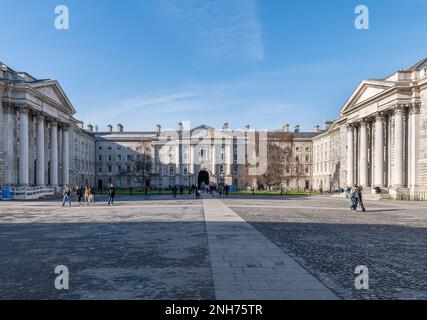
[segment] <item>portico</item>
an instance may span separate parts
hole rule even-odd
[[[38,80],[24,73],[17,73],[3,65],[3,78],[8,80],[1,83],[0,100],[2,111],[2,132],[0,132],[3,143],[4,169],[0,185],[18,188],[44,187],[49,186],[55,189],[69,183],[70,167],[70,159],[69,130],[75,111],[62,89],[57,81],[45,80]],[[58,134],[61,129],[62,135]]]
[[[376,91],[377,95],[360,99],[372,84],[364,82],[356,92],[354,98],[356,102],[350,101],[343,110],[343,115],[347,117],[347,142],[347,186],[360,185],[366,188],[380,187],[383,191],[394,195],[400,192],[415,191],[417,186],[416,180],[417,170],[417,136],[420,113],[421,102],[414,98],[409,100],[397,98],[398,92],[393,92],[395,88],[389,88],[387,83],[385,89],[391,96],[382,96],[383,90]]]

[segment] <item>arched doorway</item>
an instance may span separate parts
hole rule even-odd
[[[198,185],[199,187],[202,186],[203,182],[205,185],[209,185],[209,173],[205,170],[203,170],[199,172],[198,177]]]

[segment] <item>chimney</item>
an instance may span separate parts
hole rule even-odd
[[[320,133],[320,125],[316,125],[314,128],[314,132],[316,133]]]
[[[183,123],[181,122],[179,122],[178,126],[178,130],[181,131],[183,131]]]
[[[286,123],[286,124],[283,125],[283,132],[284,132],[288,133],[289,131],[290,125]]]
[[[225,122],[223,126],[223,130],[229,130],[229,123],[227,122]]]
[[[107,127],[107,129],[108,133],[112,133],[113,129],[113,127],[110,123]]]
[[[123,125],[119,123],[118,125],[117,123],[117,129],[119,133],[123,133],[123,129],[124,129]]]
[[[325,130],[327,130],[332,126],[333,122],[334,121],[326,121],[325,124]]]
[[[95,132],[98,133],[99,129],[97,124],[95,127]]]
[[[156,125],[157,131],[157,135],[160,135],[161,133],[161,125],[159,124]]]
[[[249,124],[245,126],[246,131],[247,130],[250,130],[251,128],[251,126]]]
[[[93,131],[93,125],[89,123],[87,127],[87,132],[88,130],[91,134]]]
[[[295,133],[299,133],[300,131],[300,125],[295,125],[294,127],[294,131]]]

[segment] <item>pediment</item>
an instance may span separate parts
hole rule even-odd
[[[62,111],[67,113],[71,115],[76,113],[76,112],[73,106],[60,85],[57,81],[42,81],[44,82],[31,84],[30,87],[42,96],[48,98],[48,100],[53,101],[56,105],[61,107]]]
[[[356,108],[364,103],[369,101],[377,96],[381,95],[381,94],[389,89],[395,85],[391,82],[381,81],[363,81],[357,88],[341,110],[341,113],[344,114]]]
[[[209,126],[205,125],[201,125],[201,126],[196,127],[191,130],[191,138],[193,139],[206,138],[220,138],[224,137],[226,138],[230,138],[230,136],[224,133]]]

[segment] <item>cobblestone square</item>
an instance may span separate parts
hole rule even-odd
[[[148,201],[138,197],[118,197],[117,206],[107,207],[101,197],[94,207],[63,207],[56,201],[14,202],[0,202],[0,299],[427,299],[427,293],[427,203],[386,201],[380,202],[366,202],[368,213],[350,213],[347,200],[318,196],[308,197],[235,197],[224,199],[205,198],[201,200],[158,197]],[[57,290],[54,286],[56,275],[53,270],[59,265],[68,266],[70,273],[70,290]],[[369,290],[355,290],[355,268],[362,264],[369,268]]]

